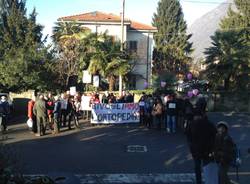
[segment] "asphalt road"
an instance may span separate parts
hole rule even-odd
[[[187,146],[185,136],[180,132],[173,134],[168,134],[164,131],[159,131],[155,129],[149,129],[135,125],[118,125],[92,126],[87,122],[82,122],[82,129],[69,131],[65,129],[61,134],[54,136],[49,131],[47,136],[37,137],[30,133],[25,124],[20,122],[20,123],[10,126],[8,133],[4,135],[4,143],[11,147],[10,150],[12,150],[10,154],[15,153],[14,156],[25,174],[29,175],[48,174],[54,178],[61,176],[66,178],[63,183],[166,183],[193,183],[193,162]],[[250,154],[247,152],[250,147],[250,116],[246,114],[209,113],[209,119],[213,122],[217,122],[221,120],[227,121],[231,126],[230,133],[237,144],[241,149],[243,163],[240,169],[240,184],[250,184]],[[137,151],[128,152],[128,146],[135,146],[143,146],[144,150],[139,147]],[[235,179],[234,170],[231,170],[230,178]]]

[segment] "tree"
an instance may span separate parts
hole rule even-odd
[[[220,31],[216,32],[212,38],[213,42],[213,46],[206,50],[207,58],[206,63],[208,66],[206,72],[210,77],[208,79],[216,86],[224,82],[224,89],[226,90],[233,89],[237,90],[246,89],[250,89],[250,57],[249,53],[250,47],[250,18],[250,8],[248,0],[235,0],[235,11],[231,6],[228,11],[228,14],[225,18],[221,20],[220,27]]]
[[[218,87],[221,84],[223,84],[225,90],[234,89],[245,88],[247,84],[244,77],[247,69],[249,74],[249,69],[245,62],[248,57],[249,59],[249,47],[246,47],[246,41],[240,37],[241,32],[233,31],[217,31],[214,36],[211,37],[212,41],[212,47],[206,49],[205,54],[207,55],[205,63],[208,66],[205,72],[209,81],[214,87]]]
[[[157,28],[158,32],[154,36],[156,46],[154,50],[154,54],[153,59],[154,60],[153,67],[153,71],[156,73],[162,73],[169,72],[175,74],[185,73],[188,69],[188,66],[191,59],[189,55],[191,51],[192,44],[188,41],[191,36],[186,34],[187,27],[182,10],[181,6],[178,0],[160,0],[158,4],[157,13],[154,14],[153,19],[153,25]]]
[[[107,35],[105,32],[104,34],[96,35],[97,37],[96,41],[91,43],[95,43],[94,48],[88,69],[92,74],[98,74],[105,78],[107,78],[109,85],[109,90],[113,92],[117,77],[120,75],[126,75],[131,69],[132,65],[133,64],[128,61],[132,58],[131,57],[126,50],[122,52],[120,50],[120,44],[122,43],[114,41],[112,37]]]
[[[89,51],[91,47],[89,40],[94,36],[90,31],[91,30],[81,28],[80,26],[73,22],[71,23],[62,22],[58,22],[53,29],[53,33],[52,37],[54,41],[55,45],[55,49],[57,50],[57,70],[59,74],[59,78],[60,82],[64,89],[68,88],[70,78],[82,74],[82,70],[86,68],[88,57]]]
[[[52,80],[43,78],[45,70],[45,65],[49,58],[47,51],[47,49],[44,44],[47,39],[43,39],[43,35],[42,33],[43,27],[36,23],[36,15],[37,15],[35,10],[28,16],[26,16],[25,0],[6,0],[5,4],[2,8],[3,12],[1,15],[2,19],[2,23],[0,25],[0,43],[1,41],[0,50],[0,82],[3,90],[10,91],[18,91],[30,89],[46,89],[48,83],[54,80]],[[49,73],[45,75],[48,77],[51,75]]]

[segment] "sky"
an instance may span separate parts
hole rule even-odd
[[[47,34],[51,35],[54,24],[59,17],[72,15],[95,11],[101,11],[107,13],[113,13],[119,15],[122,9],[122,0],[26,0],[26,5],[29,14],[35,7],[38,14],[37,17],[37,21],[45,27],[43,32],[46,36]],[[156,11],[159,0],[125,0],[125,17],[131,20],[137,21],[146,24],[151,24],[153,15]],[[189,27],[197,18],[198,18],[210,11],[216,7],[221,3],[225,2],[225,0],[180,0],[182,7],[185,19]]]

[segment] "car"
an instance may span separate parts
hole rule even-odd
[[[10,106],[10,110],[13,111],[14,107],[13,106],[13,102],[10,97],[8,93],[0,93],[0,100],[2,96],[5,96],[6,97],[8,102]]]

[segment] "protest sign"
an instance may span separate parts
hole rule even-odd
[[[91,107],[90,103],[91,97],[92,96],[82,96],[81,99],[81,110],[84,111],[91,111],[92,110]]]
[[[139,104],[137,103],[119,103],[115,104],[93,104],[92,107],[92,114],[91,123],[94,124],[112,124],[131,123],[138,123],[139,121]]]

